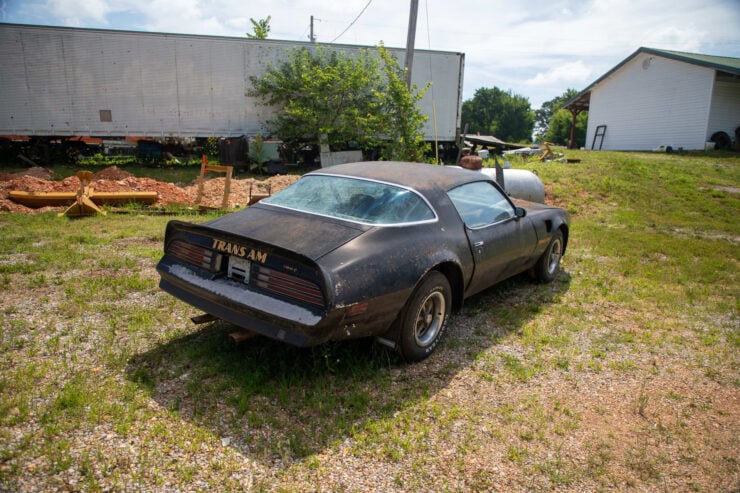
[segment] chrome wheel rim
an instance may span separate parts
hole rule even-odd
[[[421,305],[415,321],[414,334],[417,345],[421,347],[425,347],[432,343],[441,330],[444,319],[446,308],[446,302],[443,293],[439,292],[434,292],[429,295]]]
[[[559,267],[560,262],[562,257],[562,242],[559,238],[554,240],[549,253],[548,264],[548,271],[551,275],[556,273]]]

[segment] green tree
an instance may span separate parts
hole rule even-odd
[[[422,156],[417,149],[422,146],[421,127],[425,119],[415,104],[424,95],[417,90],[411,91],[403,84],[403,71],[396,60],[381,45],[378,55],[369,50],[360,50],[354,56],[320,46],[313,49],[304,48],[293,50],[285,61],[276,67],[270,66],[262,78],[251,77],[255,93],[267,104],[277,109],[276,117],[267,124],[284,141],[294,147],[305,144],[317,145],[325,142],[332,146],[340,146],[352,142],[364,149],[381,145],[385,159],[409,159]],[[378,136],[384,136],[382,143]]]
[[[344,53],[317,47],[314,52],[306,48],[295,49],[290,52],[287,60],[277,67],[270,67],[262,78],[251,77],[257,95],[261,96],[264,102],[278,109],[275,119],[268,123],[281,139],[292,145],[305,143],[318,145],[322,135],[326,135],[329,146],[354,141],[362,145],[368,145],[379,124],[377,116],[379,105],[374,91],[372,75],[378,72],[378,59],[370,57],[364,49],[355,57],[349,57]]]
[[[543,103],[540,109],[534,112],[535,118],[535,133],[549,142],[557,142],[561,144],[563,131],[561,125],[563,117],[558,117],[557,127],[550,132],[550,126],[554,117],[566,103],[578,95],[578,90],[574,89],[569,89],[559,96]],[[570,137],[570,123],[568,123],[568,129],[567,136],[562,143],[567,144]],[[580,122],[584,118],[579,115],[577,122]],[[576,141],[579,130],[576,126]],[[584,128],[584,140],[585,138],[585,126]],[[574,117],[570,116],[571,120]]]
[[[543,140],[560,145],[569,145],[572,120],[572,113],[568,110],[562,108],[557,110],[551,118]],[[576,121],[575,140],[576,147],[580,147],[585,145],[588,116],[588,112],[582,112],[577,115]]]
[[[486,135],[492,135],[503,140],[515,142],[522,141],[530,141],[534,123],[534,113],[531,109],[529,100],[525,97],[495,87],[477,89],[473,98],[464,102],[462,108],[462,125],[468,124],[468,133],[480,133]]]
[[[265,19],[261,19],[257,21],[250,17],[250,21],[252,25],[253,31],[252,33],[246,33],[247,38],[252,39],[267,39],[270,29],[270,24],[271,16],[269,16]]]
[[[419,162],[423,161],[426,145],[423,138],[423,126],[428,117],[420,111],[417,103],[422,99],[429,85],[420,91],[415,83],[409,91],[406,76],[406,70],[400,66],[398,61],[387,49],[380,45],[377,50],[383,62],[382,69],[385,75],[385,81],[378,94],[383,122],[381,131],[385,137],[382,155],[383,159]]]

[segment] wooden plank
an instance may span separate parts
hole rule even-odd
[[[207,164],[205,167],[205,171],[224,172],[228,172],[231,170],[233,170],[233,166],[219,165],[211,164]]]
[[[9,198],[14,201],[30,207],[59,206],[68,205],[76,201],[77,196],[77,192],[30,192],[13,190],[9,192]]]
[[[13,190],[9,192],[9,198],[14,201],[30,207],[57,206],[62,206],[69,205],[77,199],[78,192],[30,192]],[[89,198],[94,202],[98,204],[118,204],[132,202],[142,202],[150,204],[155,203],[158,199],[158,192],[103,192],[90,191]]]
[[[122,192],[107,192],[91,191],[89,197],[95,202],[101,204],[118,204],[132,202],[141,202],[149,204],[157,203],[158,197],[158,193],[154,191]]]
[[[246,330],[242,330],[244,331],[234,332],[230,333],[229,336],[235,343],[239,343],[252,338],[256,336],[257,334],[253,332]]]

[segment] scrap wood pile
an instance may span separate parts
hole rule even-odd
[[[197,191],[196,181],[183,187],[149,178],[138,178],[128,172],[113,166],[93,174],[91,184],[96,192],[157,192],[158,198],[153,207],[159,207],[171,205],[221,207],[224,193],[225,178],[206,178],[202,199],[196,205]],[[60,206],[32,208],[11,200],[9,196],[11,191],[38,192],[77,192],[82,184],[77,176],[72,176],[59,181],[52,181],[53,172],[45,168],[34,167],[21,172],[12,174],[0,173],[0,211],[20,213],[33,213],[65,210]],[[277,175],[264,180],[246,179],[232,179],[230,187],[229,208],[237,208],[246,206],[254,195],[271,195],[297,181],[298,176],[290,175]]]

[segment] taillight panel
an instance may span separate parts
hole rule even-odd
[[[311,279],[313,272],[309,267],[274,254],[269,255],[268,265],[216,252],[210,248],[200,245],[213,243],[211,239],[198,237],[190,241],[178,238],[169,243],[166,253],[185,263],[211,271],[216,276],[220,275],[231,280],[284,299],[288,299],[317,307],[325,307],[325,298],[317,279]]]

